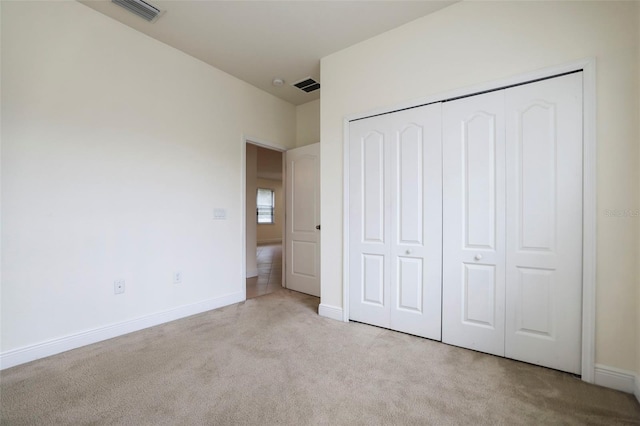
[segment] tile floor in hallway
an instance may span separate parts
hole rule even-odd
[[[257,262],[258,276],[246,279],[246,295],[247,299],[256,297],[271,293],[282,286],[282,244],[266,244],[257,246]]]

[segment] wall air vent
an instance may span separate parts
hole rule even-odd
[[[303,91],[308,93],[320,89],[320,84],[312,78],[308,77],[304,79],[292,84],[294,86]]]
[[[142,0],[110,0],[114,3],[126,9],[140,17],[150,22],[155,22],[162,13],[161,10]]]

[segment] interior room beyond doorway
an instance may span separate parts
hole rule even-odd
[[[247,278],[246,283],[246,295],[247,299],[256,297],[271,293],[282,287],[282,243],[264,243],[257,246],[257,264],[258,276]]]
[[[283,247],[284,213],[283,156],[282,152],[251,144],[247,144],[247,222],[246,226],[247,236],[247,264],[246,297],[251,298],[270,293],[283,285],[282,259]]]

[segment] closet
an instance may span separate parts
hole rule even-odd
[[[459,346],[579,374],[581,363],[582,251],[582,72],[578,72],[535,82],[350,122],[349,152],[349,313],[350,319],[434,339]]]
[[[357,121],[350,123],[350,195],[349,214],[350,266],[349,270],[350,292],[350,319],[438,340],[441,340],[442,198],[441,107],[440,103]]]

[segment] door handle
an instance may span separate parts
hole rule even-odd
[[[321,225],[317,225],[314,227],[318,230],[321,230]]]
[[[481,260],[484,257],[480,254],[476,254],[474,258],[477,261]]]
[[[407,255],[408,255],[412,253],[412,250],[408,249],[405,251],[406,256]]]

